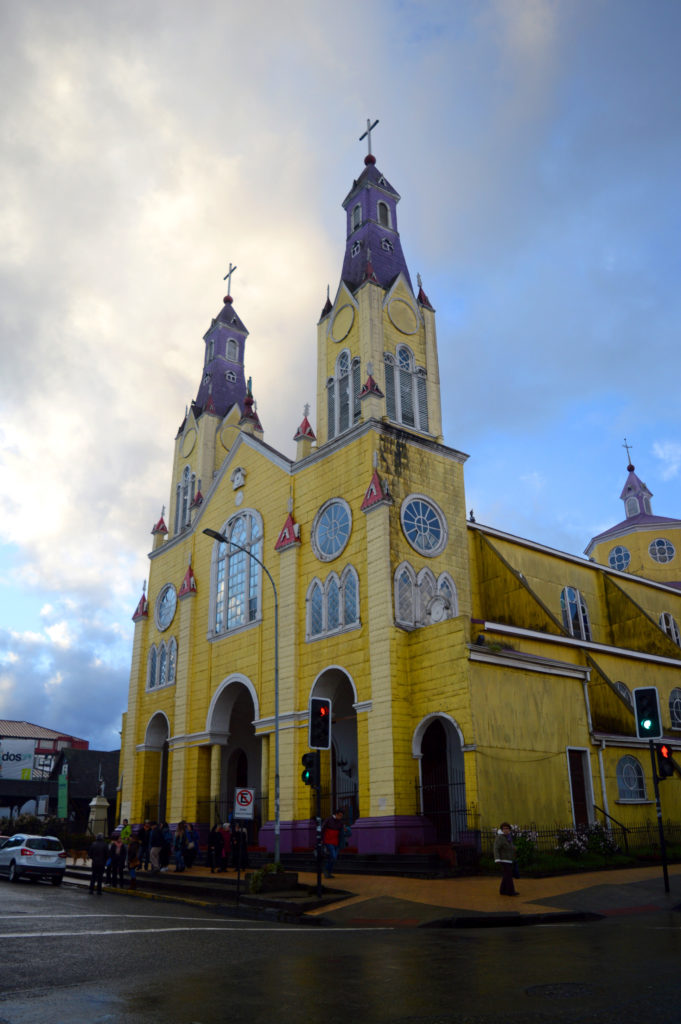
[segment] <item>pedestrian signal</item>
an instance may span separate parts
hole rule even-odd
[[[657,752],[658,774],[661,781],[673,775],[674,769],[674,764],[669,746],[665,744],[661,744],[656,746]]]

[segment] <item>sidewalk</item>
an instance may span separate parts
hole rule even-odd
[[[520,878],[516,884],[520,894],[516,899],[499,895],[499,878],[487,876],[461,877],[446,879],[419,879],[390,876],[344,875],[340,871],[333,880],[324,879],[322,901],[316,898],[316,874],[300,872],[298,891],[255,896],[248,894],[242,876],[238,912],[244,916],[256,916],[341,927],[484,927],[596,919],[616,915],[681,911],[681,864],[669,866],[670,893],[665,893],[661,866],[566,875],[547,878]],[[173,870],[155,877],[139,872],[136,891],[109,889],[110,894],[177,900],[236,911],[236,871],[218,875],[201,866],[178,875]],[[67,866],[67,882],[81,886],[87,885],[90,869]]]

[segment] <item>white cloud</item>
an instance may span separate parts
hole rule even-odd
[[[663,463],[663,467],[661,475],[663,480],[669,480],[677,477],[681,468],[681,443],[677,442],[655,442],[653,445],[653,454]]]

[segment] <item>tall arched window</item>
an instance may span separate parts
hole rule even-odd
[[[161,643],[158,665],[158,686],[161,687],[165,686],[167,682],[167,652],[165,642]]]
[[[312,586],[309,598],[310,606],[310,624],[309,631],[311,636],[316,636],[321,634],[324,628],[323,607],[323,593],[321,585],[317,580]]]
[[[413,354],[406,345],[398,346],[395,356],[388,353],[384,353],[386,393],[386,409],[388,417],[396,422],[428,432],[428,417],[426,377],[425,370],[415,366]]]
[[[177,486],[176,493],[175,524],[175,528],[174,532],[177,533],[189,525],[191,516],[190,509],[195,496],[196,482],[196,476],[191,471],[190,466],[185,466],[181,479]]]
[[[660,615],[659,623],[664,632],[678,645],[681,646],[681,634],[677,623],[672,614],[668,612],[665,612]]]
[[[360,204],[356,204],[353,209],[352,214],[351,230],[353,231],[360,227],[362,221],[361,206]]]
[[[236,340],[232,339],[228,339],[226,347],[226,356],[228,360],[236,362],[238,358],[238,346]]]
[[[644,775],[639,761],[631,755],[626,755],[618,762],[616,771],[619,799],[623,801],[640,801],[646,799],[646,792]]]
[[[561,593],[561,610],[563,623],[568,633],[574,637],[590,641],[592,638],[587,606],[580,592],[575,588],[568,586]]]
[[[231,544],[218,543],[215,567],[215,598],[214,633],[219,634],[257,620],[260,615],[260,588],[261,572],[260,565],[247,552],[261,559],[262,533],[259,517],[250,512],[243,512],[231,519],[222,532]]]
[[[360,363],[358,358],[351,359],[349,351],[343,350],[336,359],[335,376],[330,378],[327,382],[328,437],[330,439],[345,431],[359,420],[361,412],[359,395],[361,390]]]
[[[153,645],[149,652],[148,661],[147,684],[147,689],[152,689],[156,687],[157,679],[157,654],[156,647]]]
[[[394,587],[395,593],[395,615],[397,622],[407,626],[414,626],[416,622],[416,579],[414,571],[408,563],[404,563],[396,570]]]
[[[170,641],[168,647],[168,657],[167,680],[169,685],[175,683],[177,658],[177,644],[174,636]]]
[[[391,227],[390,218],[390,211],[388,205],[383,201],[379,201],[377,205],[377,217],[379,225],[386,227]]]

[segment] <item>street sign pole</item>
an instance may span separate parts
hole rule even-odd
[[[655,752],[655,744],[652,738],[649,743],[651,757],[652,771],[656,803],[656,809],[660,842],[660,846],[663,870],[664,885],[666,894],[670,892],[666,847],[662,818],[658,779]]]

